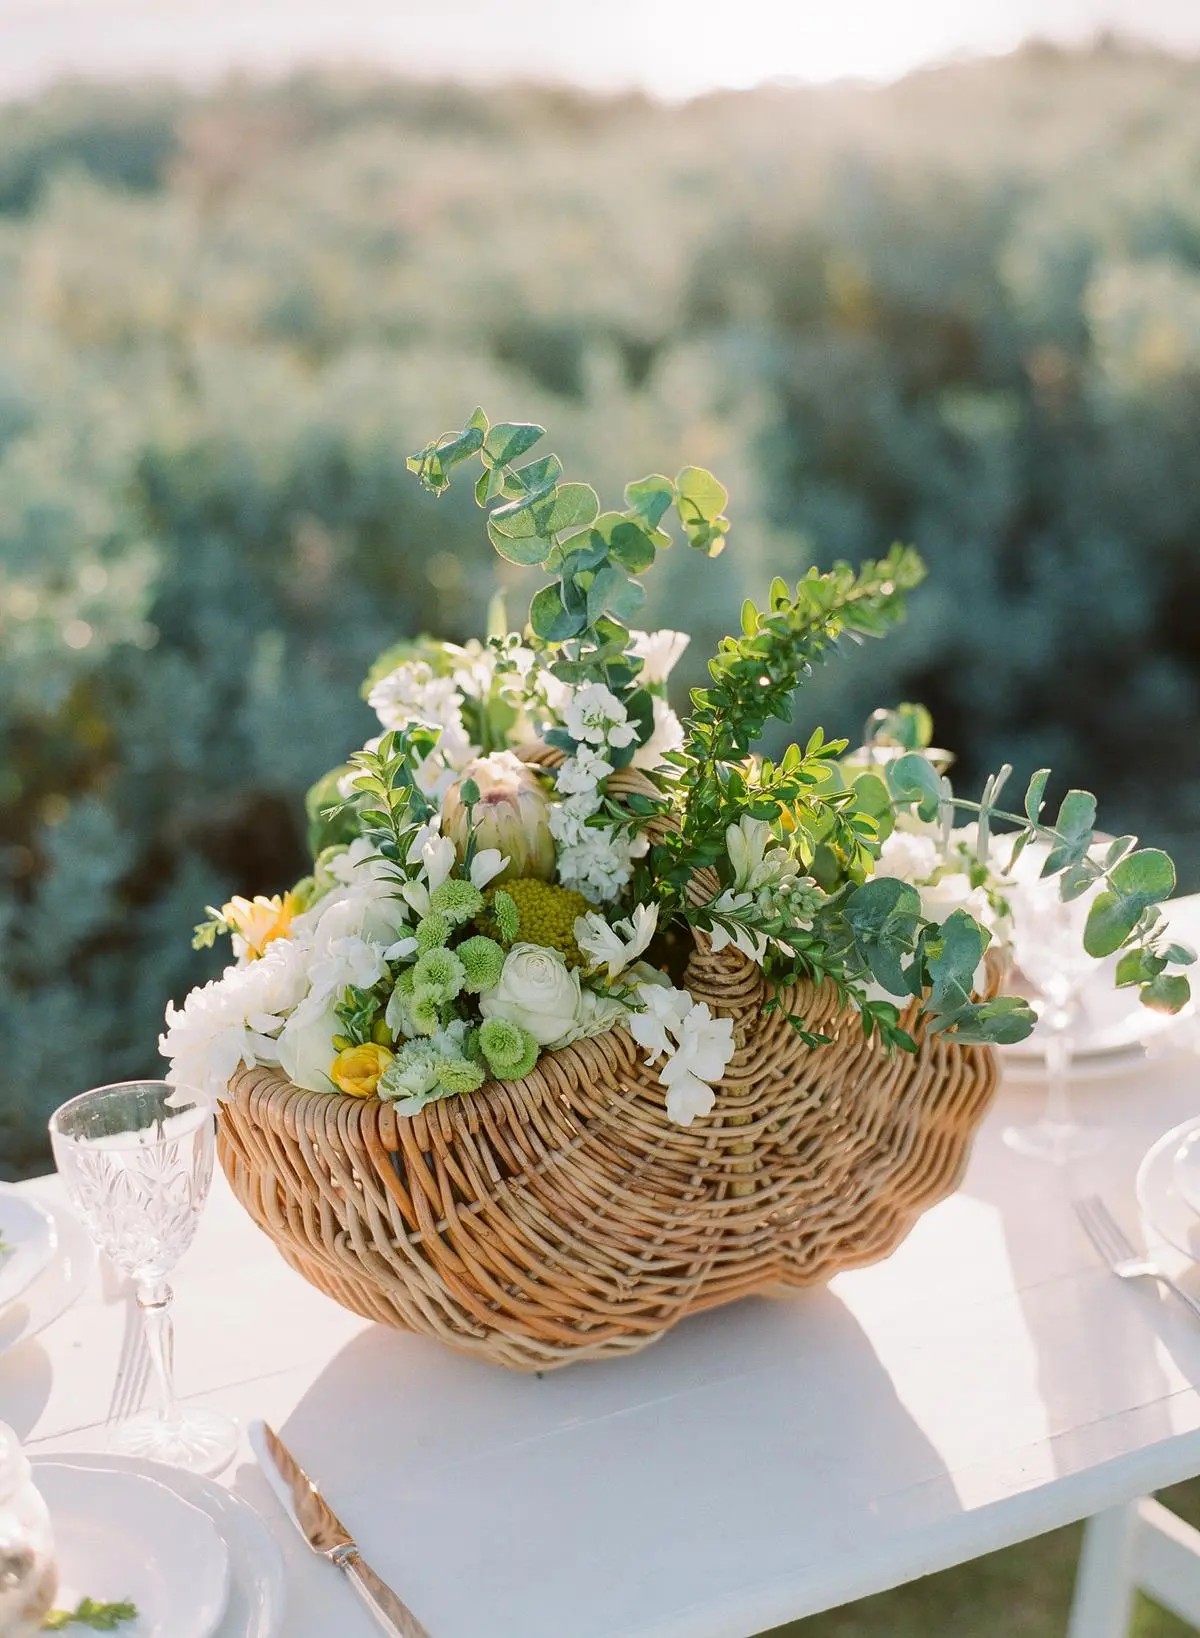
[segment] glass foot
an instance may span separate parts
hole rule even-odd
[[[1054,1122],[1043,1119],[1027,1125],[1007,1127],[1002,1134],[1003,1140],[1008,1147],[1025,1156],[1058,1164],[1094,1154],[1105,1146],[1111,1135],[1107,1129],[1086,1127],[1073,1122]]]
[[[115,1453],[163,1462],[199,1474],[209,1475],[217,1473],[231,1461],[238,1448],[239,1432],[237,1423],[221,1413],[200,1407],[185,1407],[169,1422],[156,1413],[145,1413],[120,1424],[109,1436],[108,1449]]]

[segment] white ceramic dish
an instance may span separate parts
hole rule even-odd
[[[1073,1039],[1074,1054],[1081,1061],[1118,1054],[1129,1054],[1178,1024],[1180,1018],[1144,1007],[1135,989],[1116,990],[1110,963],[1105,963],[1103,971],[1090,980],[1082,995],[1080,1025]],[[1024,1061],[1044,1065],[1044,1039],[1038,1027],[1029,1037],[1002,1049],[1007,1061]]]
[[[211,1480],[153,1462],[119,1456],[82,1454],[31,1458],[34,1480],[41,1486],[44,1470],[66,1464],[77,1470],[138,1475],[149,1478],[207,1517],[224,1543],[229,1561],[228,1602],[212,1638],[280,1638],[283,1628],[286,1589],[283,1560],[277,1544],[257,1513],[243,1500]]]
[[[121,1628],[122,1638],[213,1638],[227,1606],[230,1580],[229,1552],[213,1521],[154,1475],[112,1466],[78,1466],[68,1460],[38,1463],[34,1479],[49,1509],[59,1570],[58,1608],[73,1609],[85,1595],[103,1603],[130,1599],[137,1605],[137,1618]]]
[[[1136,1046],[1125,1050],[1073,1058],[1068,1078],[1072,1084],[1098,1080],[1133,1079],[1146,1067],[1150,1056],[1144,1047]],[[999,1047],[999,1051],[1004,1081],[1011,1085],[1044,1085],[1046,1074],[1044,1059],[1040,1057],[1010,1057],[1011,1047]]]
[[[1200,1117],[1194,1117],[1165,1134],[1150,1147],[1139,1168],[1136,1184],[1137,1199],[1145,1222],[1158,1238],[1194,1260],[1200,1260],[1200,1217],[1179,1190],[1176,1158],[1181,1146],[1200,1131]]]
[[[50,1262],[57,1246],[57,1232],[47,1211],[27,1194],[12,1187],[0,1185],[0,1246],[8,1248],[0,1251],[0,1310],[21,1295]]]
[[[42,1201],[38,1203],[50,1220],[55,1237],[55,1247],[49,1262],[16,1299],[0,1311],[0,1355],[5,1353],[44,1329],[62,1314],[87,1289],[96,1263],[96,1248],[82,1223],[66,1207]]]

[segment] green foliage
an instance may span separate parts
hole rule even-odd
[[[658,552],[672,543],[662,523],[673,507],[689,544],[712,557],[721,551],[729,524],[722,512],[728,493],[709,471],[685,466],[673,483],[659,474],[626,485],[627,510],[601,513],[598,495],[589,483],[561,481],[564,466],[556,454],[515,465],[544,434],[542,426],[504,421],[492,427],[482,409],[475,410],[463,429],[442,434],[408,459],[408,466],[428,491],[439,498],[450,487],[449,469],[477,455],[484,468],[474,488],[476,503],[487,511],[487,534],[498,554],[513,565],[545,567],[558,575],[533,596],[528,619],[534,638],[543,645],[565,645],[550,668],[563,681],[578,683],[586,678],[605,683],[642,725],[641,743],[650,735],[652,707],[635,682],[642,663],[626,653],[629,628],[645,599],[645,589],[635,575],[651,567]],[[637,747],[632,745],[613,754],[616,766],[629,762]]]
[[[61,1631],[75,1624],[96,1631],[114,1631],[124,1624],[137,1619],[138,1613],[136,1605],[128,1600],[105,1603],[84,1597],[72,1611],[58,1609],[51,1611],[42,1622],[42,1631]]]
[[[777,765],[769,760],[745,770],[743,764],[771,720],[791,721],[794,694],[840,640],[883,635],[903,614],[905,593],[919,585],[925,573],[920,558],[909,548],[897,546],[882,561],[865,563],[857,572],[845,563],[824,574],[813,568],[793,591],[778,577],[772,584],[766,609],[743,605],[741,635],[724,637],[709,665],[710,686],[693,690],[684,746],[674,757],[686,795],[679,833],[666,836],[650,851],[649,875],[668,884],[680,909],[692,871],[719,861],[727,828],[745,812],[773,823],[787,814],[800,855],[810,862],[821,844],[840,852],[851,874],[865,870],[879,827],[859,804],[855,790],[819,790],[832,779],[829,764],[845,750],[845,742],[826,742],[822,730],[815,730],[803,752],[793,744]]]
[[[831,739],[853,738],[878,700],[924,698],[959,756],[964,791],[1008,756],[1016,783],[1053,764],[1052,814],[1069,784],[1096,790],[1109,826],[1153,836],[1179,860],[1181,889],[1200,888],[1197,773],[1200,486],[1188,480],[1200,435],[1200,285],[1192,110],[1200,69],[1143,52],[1076,55],[1042,49],[881,89],[772,90],[669,109],[641,99],[308,78],[204,93],[63,88],[0,114],[0,1032],[0,1171],[45,1169],[45,1117],[69,1091],[154,1071],[163,1000],[212,975],[220,957],[179,939],[198,905],[285,887],[307,864],[299,797],[373,726],[354,691],[376,653],[424,630],[463,639],[484,629],[496,563],[463,485],[432,507],[408,476],[402,454],[481,397],[556,428],[562,460],[614,497],[630,471],[677,473],[693,457],[719,472],[738,500],[737,547],[709,563],[659,548],[636,624],[693,630],[679,680],[708,688],[701,666],[744,598],[778,570],[794,585],[816,559],[858,561],[892,538],[918,540],[932,578],[897,637],[809,680],[796,723],[768,723],[769,756],[824,721]],[[658,475],[593,522],[629,579],[640,579],[675,485]],[[520,213],[496,213],[521,176]]]

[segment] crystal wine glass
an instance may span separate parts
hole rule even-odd
[[[215,1147],[214,1115],[210,1099],[164,1082],[139,1082],[103,1086],[69,1100],[51,1117],[50,1132],[56,1163],[70,1198],[98,1246],[134,1281],[148,1348],[159,1386],[160,1408],[119,1424],[110,1435],[109,1447],[126,1454],[160,1460],[199,1473],[215,1473],[233,1457],[238,1440],[236,1423],[219,1412],[177,1403],[173,1382],[172,1291],[166,1279],[192,1242],[212,1179]]]
[[[1044,1042],[1047,1088],[1045,1106],[1038,1121],[1005,1129],[1003,1141],[1020,1153],[1060,1164],[1095,1152],[1108,1140],[1107,1130],[1079,1125],[1072,1113],[1069,1085],[1073,1051],[1073,1033],[1079,1021],[1081,991],[1098,964],[1083,948],[1083,935],[1091,894],[1063,903],[1055,880],[1023,881],[1012,893],[1014,920],[1014,952],[1018,965],[1038,995],[1039,1030]]]

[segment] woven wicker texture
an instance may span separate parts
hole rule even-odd
[[[220,1160],[238,1197],[293,1267],[337,1301],[371,1319],[435,1336],[456,1348],[522,1371],[639,1350],[688,1314],[756,1293],[779,1294],[888,1255],[923,1210],[955,1188],[998,1077],[994,1052],[916,1033],[920,1050],[889,1056],[863,1038],[857,1012],[842,1012],[831,988],[796,987],[783,1004],[835,1039],[818,1051],[807,1048],[779,1012],[764,1014],[767,990],[760,971],[730,947],[715,955],[700,936],[685,978],[692,995],[734,1019],[737,1048],[711,1115],[684,1129],[666,1120],[663,1086],[623,1028],[542,1057],[530,1076],[431,1104],[413,1117],[398,1117],[385,1102],[297,1090],[275,1069],[241,1070],[220,1109]]]

